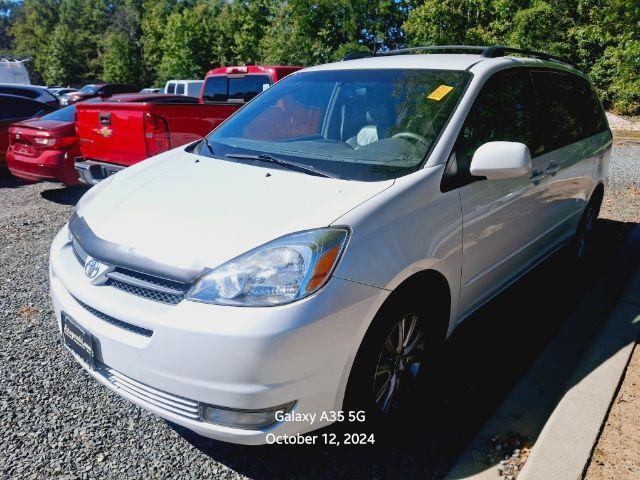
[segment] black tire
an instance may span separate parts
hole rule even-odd
[[[593,228],[598,217],[602,201],[602,195],[597,191],[589,201],[581,217],[572,245],[572,255],[576,260],[581,261],[587,259],[590,255],[593,232]]]
[[[415,288],[405,288],[402,292],[394,293],[392,298],[383,306],[374,319],[364,339],[356,357],[348,382],[344,405],[346,411],[366,411],[366,431],[375,431],[401,428],[415,411],[414,407],[428,394],[426,386],[433,370],[445,336],[435,328],[434,321],[442,318],[432,318],[438,314],[437,308],[429,312],[432,317],[428,319],[423,302],[417,302],[418,296]],[[391,390],[383,390],[386,379],[391,384],[394,374],[397,388],[388,399]],[[400,352],[398,346],[400,338],[404,338],[405,344]],[[404,336],[400,336],[400,325],[403,326]],[[395,339],[395,343],[389,342]]]

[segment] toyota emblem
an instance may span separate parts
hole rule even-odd
[[[99,262],[92,258],[89,258],[86,263],[84,269],[85,274],[87,278],[91,279],[95,278],[98,274],[100,270],[100,266]]]

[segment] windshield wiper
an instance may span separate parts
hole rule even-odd
[[[206,136],[204,138],[203,136],[202,143],[207,147],[211,154],[211,155],[215,155],[214,150],[212,146],[208,140]]]
[[[276,164],[290,169],[314,175],[329,178],[335,178],[328,174],[306,165],[281,159],[267,154],[226,154],[225,157],[229,158],[255,160]]]

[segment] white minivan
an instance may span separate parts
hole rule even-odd
[[[164,90],[164,94],[170,94],[188,96],[199,98],[201,93],[202,87],[204,80],[169,80],[166,84]]]
[[[584,256],[604,192],[612,138],[602,107],[587,78],[567,63],[547,55],[499,47],[442,47],[392,51],[299,70],[258,96],[201,141],[172,150],[119,172],[89,190],[52,243],[50,261],[51,294],[64,344],[95,379],[141,407],[207,437],[245,444],[273,443],[340,421],[384,422],[402,410],[428,369],[422,368],[461,321],[559,248],[570,244],[578,257]]]

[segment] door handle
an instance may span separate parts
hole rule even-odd
[[[539,183],[541,179],[545,177],[546,173],[540,170],[535,169],[537,170],[534,170],[530,178],[530,181],[535,184]]]
[[[545,172],[548,174],[553,176],[554,175],[559,171],[560,167],[560,165],[555,163],[550,163]]]

